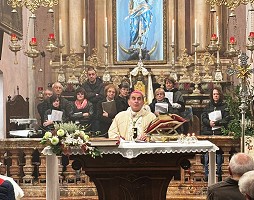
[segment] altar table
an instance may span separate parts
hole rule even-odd
[[[73,151],[70,158],[80,162],[84,171],[95,184],[98,192],[98,196],[100,200],[123,200],[121,199],[136,200],[142,199],[149,200],[165,200],[168,186],[172,178],[180,168],[181,160],[192,158],[196,153],[209,152],[209,174],[208,185],[214,184],[216,179],[215,160],[215,153],[218,148],[216,145],[206,140],[188,144],[182,144],[175,141],[160,143],[136,143],[132,142],[126,143],[122,143],[117,147],[98,147],[102,154],[102,157],[92,158],[91,156],[82,154],[79,150]],[[59,180],[52,180],[52,176],[58,177],[54,174],[58,174],[57,161],[52,161],[52,156],[49,151],[44,149],[43,153],[47,155],[47,185],[47,191],[46,200],[59,199]]]

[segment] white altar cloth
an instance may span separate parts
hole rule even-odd
[[[206,140],[202,140],[195,143],[185,144],[187,143],[179,143],[174,141],[166,142],[160,142],[150,143],[142,142],[138,143],[134,142],[121,142],[119,146],[113,147],[98,147],[102,155],[105,154],[120,154],[124,157],[130,159],[134,158],[142,154],[148,154],[171,153],[198,153],[196,152],[202,153],[209,152],[209,172],[208,185],[214,184],[216,179],[216,170],[215,153],[219,148],[214,144]],[[46,189],[47,191],[46,196],[46,200],[59,199],[60,195],[59,190],[59,185],[58,176],[54,176],[54,174],[58,174],[58,165],[57,156],[54,155],[49,147],[45,147],[42,152],[46,157],[47,167],[46,171],[47,175],[47,182]],[[72,154],[77,155],[82,153],[82,151],[78,149],[73,149]],[[58,177],[53,180],[51,176]],[[51,160],[54,159],[55,161]]]
[[[100,152],[103,154],[121,154],[123,157],[131,159],[136,157],[140,155],[141,154],[147,154],[168,153],[189,153],[194,152],[192,153],[199,152],[216,152],[219,148],[214,144],[209,141],[205,140],[203,141],[199,141],[195,143],[185,144],[179,143],[175,141],[165,142],[146,143],[126,142],[121,142],[119,146],[117,147],[99,147]]]
[[[31,118],[24,119],[26,118],[22,119],[24,118],[20,119],[19,118],[17,119],[10,119],[10,123],[17,123],[19,125],[28,124],[37,123],[37,119]]]

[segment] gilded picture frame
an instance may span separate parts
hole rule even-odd
[[[145,64],[165,64],[167,60],[167,50],[166,46],[167,36],[166,8],[167,0],[146,0],[142,1],[130,0],[112,0],[113,24],[113,61],[115,65],[120,64],[129,64],[131,65],[136,64],[142,54],[142,59]]]
[[[16,8],[17,12],[10,12],[13,10],[11,6],[7,5],[7,1],[5,0],[0,2],[0,29],[9,34],[14,33],[21,39],[23,35],[22,20],[22,8]]]

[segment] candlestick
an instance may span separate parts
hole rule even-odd
[[[218,42],[219,44],[219,19],[217,15],[216,18],[216,30],[217,28],[216,32],[217,31]]]
[[[31,39],[31,43],[34,44],[38,43],[37,42],[37,39],[35,37]]]
[[[54,39],[54,34],[52,33],[50,33],[49,36],[50,39]]]
[[[62,21],[63,20],[59,19],[59,44],[62,45]]]
[[[107,16],[105,19],[105,42],[107,45],[108,41],[108,36],[107,23]]]
[[[250,32],[249,36],[250,38],[254,38],[254,32]]]
[[[236,44],[236,40],[235,37],[231,36],[233,37],[230,37],[230,44]]]
[[[140,19],[139,26],[139,38],[143,37],[142,36],[142,24]]]
[[[14,40],[18,39],[17,38],[16,34],[12,33],[11,35],[11,39]]]
[[[175,20],[173,18],[172,23],[172,45],[174,42],[174,32]]]
[[[86,45],[86,20],[87,19],[83,18],[83,45]]]
[[[212,41],[213,40],[216,40],[217,38],[217,36],[214,32],[211,36]]]
[[[196,45],[197,41],[197,19],[195,19],[194,32],[194,42]]]

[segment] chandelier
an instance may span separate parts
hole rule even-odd
[[[34,22],[36,18],[35,14],[33,13],[40,7],[49,7],[48,13],[51,14],[52,19],[53,21],[54,15],[53,17],[54,12],[52,7],[58,5],[59,0],[7,0],[7,4],[13,8],[14,9],[10,12],[16,13],[17,12],[16,8],[19,7],[25,6],[32,14],[29,18],[30,19],[28,20],[33,20],[33,24],[35,24]],[[28,49],[24,51],[24,54],[30,58],[34,59],[38,57],[41,53],[37,48],[38,46],[36,37],[32,36]],[[17,52],[21,50],[25,45],[21,46],[19,43],[19,40],[15,33],[12,33],[11,36],[9,47],[10,50],[15,53],[15,59],[14,64],[18,64],[17,57]],[[57,47],[55,39],[54,31],[53,29],[53,33],[50,33],[48,39],[48,43],[46,46],[46,51],[48,51],[51,55],[57,48]],[[30,29],[29,28],[30,21],[28,23],[28,28],[26,29]],[[35,68],[33,64],[32,68]],[[27,35],[26,38],[27,40]]]
[[[206,0],[206,4],[207,3],[211,5],[211,10],[215,10],[215,8],[213,8],[217,5],[218,6],[223,6],[223,5],[227,7],[231,10],[230,15],[231,16],[235,16],[235,9],[242,4],[245,5],[247,5],[249,3],[254,3],[254,0]]]
[[[60,0],[7,0],[7,4],[13,8],[12,12],[17,12],[16,8],[25,6],[28,10],[34,14],[34,13],[38,8],[42,6],[45,7],[49,7],[48,13],[49,12],[53,12],[53,11],[52,7],[58,5],[58,1]]]

